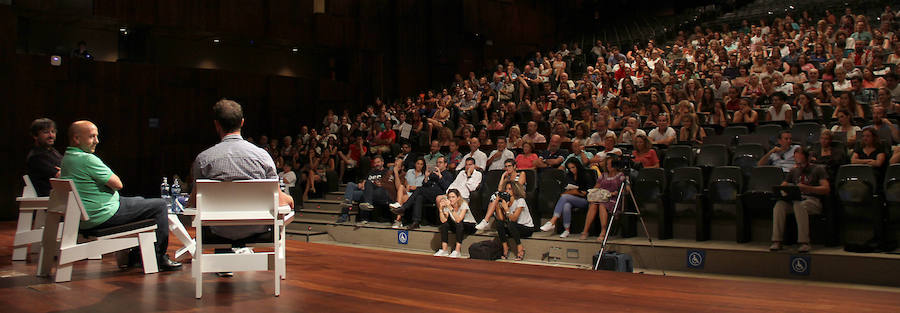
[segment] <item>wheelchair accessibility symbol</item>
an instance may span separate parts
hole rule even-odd
[[[400,244],[404,245],[408,244],[408,231],[404,230],[400,230],[399,232],[398,230],[398,244]]]
[[[809,275],[810,269],[810,256],[794,256],[791,258],[790,265],[791,273],[797,275]]]
[[[705,266],[705,252],[706,251],[702,250],[691,249],[687,251],[687,268],[701,269]]]

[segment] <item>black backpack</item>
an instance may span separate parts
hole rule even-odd
[[[474,243],[469,247],[469,255],[471,259],[496,260],[500,258],[502,249],[499,240],[493,239]]]

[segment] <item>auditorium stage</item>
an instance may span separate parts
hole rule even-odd
[[[203,299],[195,300],[189,263],[182,271],[145,275],[138,268],[123,272],[117,269],[112,255],[105,256],[102,261],[81,261],[74,268],[72,282],[57,284],[50,279],[34,277],[37,255],[29,255],[29,262],[10,262],[15,222],[2,222],[0,229],[0,310],[7,312],[138,312],[161,311],[276,312],[454,312],[618,311],[767,311],[896,312],[900,306],[900,293],[892,292],[777,283],[603,272],[523,264],[437,257],[289,240],[287,248],[288,278],[283,281],[281,297],[273,297],[272,272],[239,273],[233,278],[219,278],[212,274],[205,275]]]

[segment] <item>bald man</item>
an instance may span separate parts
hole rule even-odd
[[[61,163],[60,178],[73,180],[90,219],[81,222],[80,228],[85,229],[113,227],[151,218],[156,221],[156,252],[157,262],[161,271],[180,270],[181,264],[173,261],[165,254],[168,243],[168,224],[165,200],[159,199],[145,199],[141,197],[120,197],[118,193],[123,187],[123,183],[115,173],[94,154],[96,147],[99,143],[99,132],[97,126],[88,121],[76,121],[69,127],[70,145],[66,150]],[[136,264],[138,250],[133,250],[131,257],[132,262],[119,265],[125,267]]]

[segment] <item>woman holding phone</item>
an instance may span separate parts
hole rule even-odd
[[[441,237],[441,249],[436,252],[433,256],[448,256],[457,259],[460,255],[459,251],[466,236],[474,233],[476,220],[472,214],[466,201],[461,197],[460,192],[456,189],[448,189],[446,196],[440,196],[437,198],[439,219],[441,223],[439,230]],[[453,231],[457,236],[455,248],[451,253],[449,249],[449,231]]]

